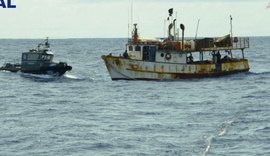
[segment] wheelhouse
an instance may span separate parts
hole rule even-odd
[[[48,51],[41,53],[34,50],[30,50],[30,52],[23,53],[22,56],[22,62],[40,61],[47,62],[52,62],[53,58],[53,53],[50,51]]]

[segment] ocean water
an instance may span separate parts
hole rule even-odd
[[[215,78],[197,79],[174,81],[111,81],[100,55],[111,53],[118,55],[124,51],[126,39],[73,39],[51,40],[51,46],[55,53],[55,60],[64,61],[73,66],[73,70],[62,77],[56,77],[18,73],[0,72],[0,156],[7,156],[86,156],[134,156],[146,156],[151,155],[174,156],[270,156],[270,43],[270,37],[254,37],[250,39],[251,48],[246,51],[245,55],[250,61],[250,72]],[[20,62],[21,53],[35,47],[41,40],[22,40],[0,40],[0,64],[7,62]]]

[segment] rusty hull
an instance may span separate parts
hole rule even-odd
[[[236,73],[249,71],[249,67],[248,60],[244,59],[245,60],[236,60],[224,63],[222,63],[220,70],[216,70],[216,64],[210,63],[183,64],[175,63],[153,62],[149,62],[138,60],[124,59],[126,58],[112,56],[108,55],[107,56],[103,55],[102,58],[104,61],[108,70],[112,80],[171,80],[184,79],[197,78],[214,77],[226,75]]]

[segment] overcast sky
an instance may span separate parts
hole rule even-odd
[[[128,37],[128,20],[130,16],[131,0],[12,0],[12,3],[16,4],[17,9],[4,9],[0,8],[0,38],[43,38],[47,36],[51,38],[103,38]],[[186,35],[191,37],[195,36],[197,22],[200,18],[200,24],[198,36],[219,36],[228,34],[230,30],[230,20],[229,16],[233,15],[233,34],[240,36],[270,36],[270,9],[266,9],[270,0],[133,0],[133,22],[138,23],[140,35],[148,37],[160,37],[164,36],[164,21],[168,16],[168,8],[174,8],[175,15],[177,11],[178,26],[182,22],[186,27]]]

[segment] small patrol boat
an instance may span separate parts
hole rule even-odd
[[[180,28],[182,31],[182,40],[177,33],[176,19],[172,18],[173,10],[170,8],[168,20],[169,21],[168,30],[168,37],[164,39],[143,39],[139,37],[137,24],[134,24],[134,29],[132,32],[132,38],[128,40],[125,52],[119,56],[114,56],[110,53],[109,55],[103,55],[102,57],[112,80],[172,80],[196,78],[215,77],[236,73],[249,71],[249,64],[244,55],[244,49],[249,48],[249,38],[236,37],[232,37],[232,34],[221,37],[211,38],[205,38],[189,40],[184,40],[184,34],[185,26],[181,23]],[[235,54],[238,57],[234,57]]]
[[[53,59],[54,55],[50,48],[50,43],[49,45],[48,37],[46,40],[39,44],[38,44],[37,48],[29,50],[29,52],[26,52],[22,53],[21,64],[14,64],[8,63],[1,67],[0,70],[4,70],[12,72],[16,72],[21,71],[22,73],[41,74],[46,74],[62,76],[66,71],[69,71],[73,68],[65,63],[67,62],[61,62],[57,63],[53,62]]]

